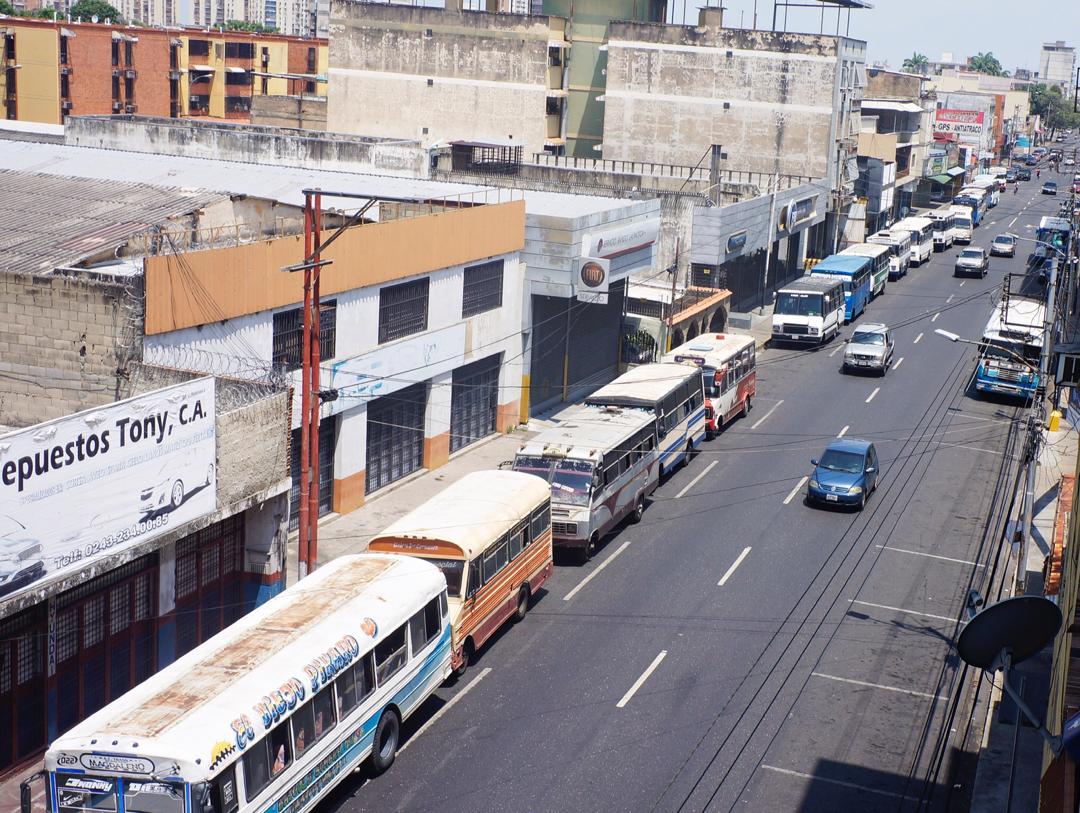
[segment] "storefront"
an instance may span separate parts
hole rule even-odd
[[[450,452],[455,452],[495,432],[497,420],[501,354],[497,354],[453,370],[450,427]]]
[[[319,432],[319,517],[324,516],[332,511],[334,478],[334,455],[336,443],[336,417],[331,415],[320,419]],[[294,429],[291,434],[290,455],[290,470],[291,484],[290,495],[290,530],[296,530],[299,526],[300,469],[301,449],[300,429]]]
[[[428,390],[428,382],[420,382],[397,391],[393,394],[372,400],[367,406],[366,487],[368,493],[378,490],[424,467],[425,416]]]

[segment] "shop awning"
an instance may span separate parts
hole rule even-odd
[[[562,146],[566,143],[564,138],[558,137],[554,137],[545,139],[544,144],[546,146]]]
[[[549,97],[553,97],[564,98],[568,96],[568,91],[564,89],[558,89],[548,88],[545,94]]]
[[[929,176],[929,180],[942,185],[952,183],[952,177],[947,174],[941,174],[937,175]]]
[[[214,67],[207,65],[201,65],[197,64],[190,66],[189,70],[195,72],[201,72],[212,73],[216,70]]]
[[[248,70],[244,68],[236,67],[226,67],[226,73],[236,73],[243,74],[248,72]]]
[[[953,177],[955,177],[966,174],[966,169],[962,167],[952,167],[947,170],[947,174]]]
[[[917,104],[910,102],[887,100],[862,99],[861,106],[864,111],[866,108],[911,113],[919,113],[923,109]]]

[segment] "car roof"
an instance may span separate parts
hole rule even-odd
[[[994,239],[995,242],[999,240],[1006,239],[1015,241],[1017,236],[1011,233],[1004,233],[997,235]]]
[[[843,438],[833,440],[827,445],[826,450],[833,450],[860,453],[864,453],[873,445],[870,441],[854,438]]]
[[[854,329],[853,333],[870,333],[885,332],[888,330],[888,326],[882,323],[865,323],[858,326]]]

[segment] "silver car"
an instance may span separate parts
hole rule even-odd
[[[954,276],[972,276],[985,277],[988,270],[989,258],[984,248],[970,247],[962,250],[955,261],[954,270]]]
[[[885,324],[864,324],[856,329],[847,341],[843,357],[843,368],[844,372],[865,371],[872,371],[884,376],[891,364],[894,352],[894,340],[890,330]]]

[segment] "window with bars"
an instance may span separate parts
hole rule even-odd
[[[176,577],[177,657],[189,651],[241,617],[245,611],[242,588],[244,545],[243,516],[238,515],[203,529],[177,543]]]
[[[383,287],[380,291],[379,314],[379,335],[378,340],[380,344],[425,331],[428,323],[428,309],[430,282],[428,277],[416,281]]]
[[[46,721],[45,702],[47,693],[45,677],[45,659],[48,628],[44,602],[35,607],[0,621],[0,771],[5,770],[44,747],[46,739]]]
[[[462,318],[467,317],[501,307],[503,294],[504,261],[500,259],[465,268],[462,305]]]
[[[299,307],[273,314],[273,363],[288,371],[299,369],[302,365],[303,337],[303,308]],[[319,320],[320,346],[320,359],[325,360],[333,358],[336,353],[336,300],[320,302]]]

